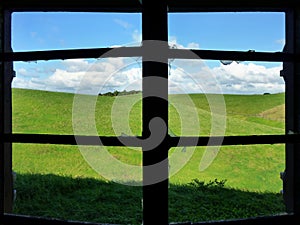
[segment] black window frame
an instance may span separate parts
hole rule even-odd
[[[0,40],[1,44],[0,85],[0,200],[0,224],[83,224],[85,223],[56,220],[18,215],[12,214],[12,160],[11,155],[13,143],[65,144],[76,145],[76,137],[71,135],[21,134],[12,133],[11,82],[14,75],[12,64],[15,61],[25,61],[78,58],[96,58],[113,48],[63,50],[24,52],[11,52],[11,12],[35,11],[103,12],[142,12],[143,41],[150,40],[168,41],[168,13],[177,12],[250,12],[254,11],[267,12],[284,12],[286,16],[286,45],[284,51],[274,53],[207,50],[195,50],[171,49],[167,46],[162,46],[168,54],[163,57],[164,63],[143,61],[143,78],[150,77],[154,74],[160,74],[167,81],[156,87],[161,90],[156,98],[143,98],[143,129],[142,136],[137,138],[144,140],[150,137],[148,125],[152,118],[159,116],[168,125],[168,103],[159,99],[168,99],[168,67],[167,63],[169,58],[187,58],[186,52],[191,51],[198,57],[202,59],[249,61],[259,61],[284,62],[284,68],[282,74],[286,83],[286,133],[282,135],[264,135],[212,137],[171,137],[167,135],[157,148],[152,151],[143,151],[143,165],[151,165],[168,159],[168,151],[171,147],[178,146],[179,138],[181,146],[202,146],[206,146],[209,139],[223,139],[222,145],[242,145],[286,143],[286,168],[283,177],[284,198],[286,206],[286,214],[255,218],[194,224],[298,224],[300,220],[300,167],[299,163],[300,159],[300,93],[297,89],[300,84],[300,39],[300,7],[292,0],[264,0],[256,1],[234,0],[207,0],[203,1],[183,0],[162,0],[158,1],[148,0],[89,0],[79,1],[57,0],[2,0],[0,4]],[[168,224],[168,179],[156,184],[143,186],[143,225]],[[100,137],[82,137],[90,144],[97,143],[96,139],[100,138],[103,146],[124,146],[122,139],[130,146],[141,146],[134,137]],[[125,57],[140,56],[147,58],[147,45],[143,43],[142,47],[128,47],[129,51],[121,51],[125,48],[120,48],[119,56]],[[148,96],[151,91],[151,84],[147,83],[147,79],[143,79],[143,96]],[[144,181],[156,174],[151,171],[143,171],[143,177]],[[164,163],[162,172],[168,175],[168,164]],[[192,224],[190,223],[177,223],[181,224]]]

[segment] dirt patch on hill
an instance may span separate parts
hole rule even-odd
[[[285,104],[283,104],[278,106],[277,106],[273,108],[267,110],[260,113],[259,116],[260,116],[267,119],[271,120],[280,121],[284,121],[285,119]]]

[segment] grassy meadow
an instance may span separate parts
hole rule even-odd
[[[169,193],[169,222],[218,220],[278,214],[285,211],[281,193],[282,183],[278,174],[284,170],[284,145],[246,145],[244,146],[225,146],[221,147],[210,165],[203,171],[199,170],[200,162],[206,151],[206,147],[188,148],[174,148],[170,150],[170,168],[181,168],[171,174]],[[14,212],[21,214],[51,217],[63,219],[120,224],[142,224],[142,209],[141,205],[142,187],[122,185],[107,179],[92,168],[84,158],[77,146],[28,144],[14,143],[13,148],[13,168],[17,175],[16,189],[17,195]],[[221,98],[217,95],[191,94],[188,97],[194,105],[187,103],[187,95],[170,95],[169,126],[172,135],[211,135],[212,123],[216,128],[216,132],[224,131],[226,135],[284,134],[284,93],[264,95],[224,95],[226,118],[219,114],[224,110],[215,99]],[[13,89],[13,133],[73,134],[72,118],[74,94],[20,89]],[[106,136],[125,135],[141,135],[141,94],[116,97],[98,96],[95,105],[95,118],[83,118],[82,125],[84,131],[85,120],[95,123],[97,134]],[[142,161],[141,149],[133,149],[122,147],[108,147],[110,154],[125,164],[140,166]],[[199,119],[200,129],[193,129],[195,122],[192,115],[196,115]],[[218,123],[218,118],[225,118],[225,123]],[[79,108],[79,114],[86,111]],[[210,151],[216,153],[216,148]],[[124,171],[125,175],[131,171]]]

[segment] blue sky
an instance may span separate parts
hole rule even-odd
[[[12,47],[14,51],[33,51],[59,49],[90,48],[139,45],[141,41],[141,14],[99,13],[14,13],[12,24]],[[285,37],[284,13],[193,13],[187,14],[178,13],[169,15],[169,45],[181,48],[230,50],[246,51],[250,50],[271,52],[282,51]],[[88,88],[92,93],[126,89],[141,89],[141,65],[136,58],[129,59],[120,58],[118,59],[86,59],[27,62],[14,63],[14,68],[17,74],[13,82],[13,87],[58,91],[75,92],[79,89]],[[284,81],[279,75],[282,63],[234,62],[229,65],[224,65],[217,61],[205,61],[201,60],[193,61],[176,60],[171,62],[170,79],[170,92],[215,92],[251,94],[269,92],[274,93],[284,91]]]

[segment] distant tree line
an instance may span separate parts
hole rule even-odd
[[[137,94],[141,93],[141,91],[135,90],[127,91],[125,90],[121,91],[117,91],[117,90],[113,92],[99,93],[99,96],[112,96],[110,97],[117,96],[128,95]]]

